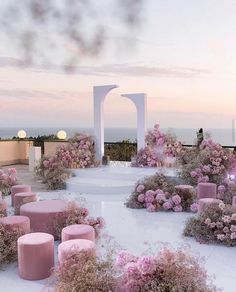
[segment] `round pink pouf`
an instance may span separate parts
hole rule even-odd
[[[2,224],[11,230],[17,229],[22,231],[24,233],[29,233],[30,231],[30,220],[28,217],[24,216],[10,216],[6,217],[0,218],[0,224]]]
[[[44,200],[46,201],[41,201],[33,202],[25,204],[20,207],[20,214],[26,216],[30,218],[31,228],[32,232],[43,232],[51,234],[55,236],[56,236],[56,222],[60,215],[63,215],[65,209],[67,205],[66,201],[60,200]]]
[[[95,248],[95,244],[93,241],[85,239],[72,239],[74,240],[70,240],[62,242],[58,247],[58,259],[60,264],[61,264],[70,256],[74,254],[76,254],[82,251],[84,251],[90,255],[93,256],[96,254]]]
[[[0,197],[0,216],[6,216],[7,214],[7,202],[3,199]]]
[[[205,211],[207,207],[210,207],[208,206],[214,204],[219,205],[221,202],[222,204],[222,201],[218,199],[210,198],[202,198],[204,199],[200,199],[199,202],[198,214],[200,215],[203,211]]]
[[[19,274],[21,278],[28,280],[39,280],[47,278],[51,275],[52,269],[54,266],[54,239],[52,235],[45,233],[32,233],[21,236],[17,242],[18,254],[18,264]]]
[[[14,197],[16,193],[27,192],[31,192],[31,186],[27,185],[15,185],[11,187],[11,198],[12,206],[14,206]]]
[[[62,243],[64,241],[76,239],[85,239],[90,240],[94,242],[95,240],[95,231],[93,227],[89,225],[83,224],[74,224],[76,225],[71,225],[66,227],[62,229],[61,236]]]
[[[35,193],[29,192],[23,192],[21,193],[16,193],[14,196],[14,203],[15,213],[17,216],[20,212],[20,207],[24,204],[31,202],[33,202],[37,201],[37,195]]]
[[[197,186],[197,195],[198,199],[207,198],[216,198],[217,185],[214,183],[199,183]]]

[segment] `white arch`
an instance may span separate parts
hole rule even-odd
[[[102,157],[104,154],[104,101],[107,94],[113,89],[119,87],[116,85],[105,85],[103,86],[94,86],[93,90],[94,104],[94,131],[96,156],[97,160],[101,161]],[[132,94],[123,94],[122,96],[130,99],[135,105],[137,112],[137,143],[138,149],[145,147],[145,143],[146,121],[146,107],[147,101],[146,94],[142,93],[134,93]]]
[[[146,125],[146,121],[147,103],[147,99],[146,94],[142,93],[134,93],[132,94],[122,94],[123,97],[126,97],[130,99],[135,105],[137,112],[137,146],[138,150],[145,147],[145,141]]]

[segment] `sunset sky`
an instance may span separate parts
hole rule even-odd
[[[142,23],[135,33],[129,34],[120,30],[112,20],[108,23],[108,31],[106,49],[96,58],[91,59],[87,58],[80,62],[77,74],[66,74],[61,70],[42,68],[29,68],[21,69],[13,66],[13,58],[20,59],[16,49],[12,47],[12,43],[0,34],[0,127],[76,127],[91,127],[93,123],[93,112],[92,89],[94,85],[113,84],[118,84],[119,88],[113,91],[106,100],[105,111],[106,126],[113,127],[136,127],[135,109],[131,102],[119,96],[123,93],[145,92],[148,97],[148,127],[157,122],[164,127],[196,128],[200,127],[215,128],[230,128],[232,119],[236,116],[236,0],[200,0],[196,1],[182,0],[145,0],[145,5],[142,12]]]

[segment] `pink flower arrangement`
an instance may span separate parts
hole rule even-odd
[[[218,204],[220,205],[213,204],[201,213],[198,217],[190,218],[187,222],[185,228],[184,234],[187,236],[191,236],[195,237],[197,241],[207,243],[217,243],[232,246],[236,246],[236,238],[235,234],[236,230],[236,209],[230,205],[226,205],[223,203]]]
[[[156,254],[148,256],[135,257],[132,255],[125,252],[125,261],[122,261],[122,265],[119,265],[121,272],[120,280],[117,287],[116,291],[121,292],[156,291],[185,291],[187,286],[190,292],[191,291],[197,292],[206,291],[210,292],[217,291],[215,286],[208,284],[209,280],[206,272],[201,265],[198,263],[199,259],[190,255],[186,250],[181,250],[173,251],[169,249],[164,249]],[[118,258],[123,258],[123,252],[121,252],[122,256],[118,253]]]
[[[71,140],[70,138],[68,145],[59,147],[54,155],[50,157],[43,157],[40,162],[36,169],[36,173],[43,179],[43,182],[47,184],[49,189],[61,189],[65,188],[66,181],[71,177],[71,173],[69,169],[76,168],[83,168],[94,167],[98,164],[95,159],[95,150],[93,138],[94,137],[83,134],[76,134]]]
[[[5,170],[1,169],[0,170],[0,191],[1,191],[3,195],[8,195],[10,194],[10,190],[13,185],[17,184],[17,172],[15,168],[9,168]]]
[[[131,166],[138,167],[156,167],[159,165],[163,165],[165,156],[168,157],[178,157],[182,151],[182,146],[181,142],[177,141],[173,135],[169,134],[165,134],[160,131],[160,126],[156,123],[153,130],[149,130],[146,135],[145,139],[146,143],[146,147],[138,151],[136,156],[132,158]]]

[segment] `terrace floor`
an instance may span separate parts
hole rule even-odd
[[[126,249],[137,255],[141,254],[152,245],[154,249],[160,249],[163,245],[175,248],[182,247],[189,248],[192,253],[205,258],[205,266],[209,275],[215,276],[214,283],[225,292],[231,292],[235,291],[236,283],[236,275],[235,277],[236,265],[235,248],[211,245],[198,244],[195,240],[183,237],[182,234],[185,220],[192,214],[182,213],[171,213],[163,212],[149,213],[145,210],[137,210],[129,209],[124,206],[124,202],[129,193],[104,195],[102,194],[83,194],[81,195],[77,192],[61,191],[47,192],[39,182],[32,183],[33,175],[27,172],[26,167],[18,167],[20,177],[24,183],[31,183],[34,191],[36,191],[41,199],[52,199],[61,198],[70,200],[73,199],[81,202],[85,198],[86,204],[92,215],[100,215],[104,217],[107,225],[106,230],[123,249]],[[47,284],[48,280],[38,281],[26,281],[19,278],[17,272],[17,265],[13,264],[5,270],[0,272],[0,282],[5,291],[10,292],[17,292],[22,291],[26,292],[53,291],[48,288],[45,288],[45,284]]]

